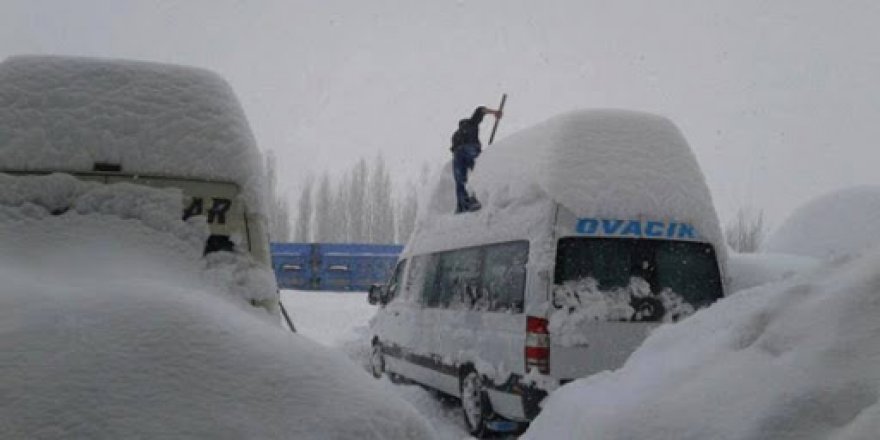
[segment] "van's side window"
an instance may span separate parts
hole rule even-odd
[[[506,312],[519,313],[523,311],[526,274],[526,265],[528,258],[528,241],[518,241],[488,246],[486,252],[482,283],[483,289],[488,295],[489,310]]]
[[[480,299],[480,292],[482,253],[480,248],[467,248],[439,254],[438,269],[435,287],[437,302],[436,306],[457,309],[467,309],[473,307]]]
[[[439,296],[440,290],[435,288],[437,273],[437,267],[438,257],[435,255],[424,255],[413,258],[416,265],[413,278],[411,282],[417,286],[421,286],[421,295],[420,300],[423,305],[429,307],[436,307],[439,302],[438,294]]]
[[[390,301],[396,297],[400,290],[403,273],[405,269],[407,260],[401,260],[396,267],[393,275],[389,282],[387,289],[387,301],[391,302]]]

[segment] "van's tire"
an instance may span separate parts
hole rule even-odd
[[[490,400],[484,386],[484,382],[482,377],[473,367],[465,366],[460,370],[460,396],[463,415],[469,434],[477,438],[484,438],[491,432],[488,428],[488,424],[495,416],[491,406]]]
[[[372,344],[370,359],[370,371],[374,378],[380,379],[385,372],[385,362],[381,344],[378,340],[374,340]]]

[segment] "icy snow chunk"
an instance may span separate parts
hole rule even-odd
[[[865,185],[836,191],[817,197],[795,210],[769,238],[763,248],[765,252],[792,254],[823,259],[852,256],[871,248],[880,243],[880,237],[877,233],[877,226],[880,222],[880,186],[871,186]]]
[[[51,224],[55,229],[75,228],[84,223],[92,222],[98,225],[108,221],[121,220],[165,235],[164,241],[174,244],[191,261],[190,270],[218,292],[240,300],[253,301],[271,300],[277,297],[277,289],[273,272],[255,261],[249,253],[241,251],[231,252],[216,252],[202,256],[209,232],[204,216],[195,216],[181,221],[183,198],[180,190],[172,188],[155,188],[123,182],[111,184],[100,184],[81,180],[65,174],[11,176],[0,172],[0,247],[8,240],[13,223],[35,223],[50,217],[57,217]],[[113,231],[108,231],[107,240],[113,241]]]
[[[156,230],[173,234],[178,239],[189,242],[193,246],[202,247],[209,234],[203,217],[194,217],[187,222],[181,221],[182,197],[180,190],[170,188],[160,189],[125,183],[105,185],[81,180],[67,174],[16,176],[0,173],[0,223],[14,218],[35,220],[50,215],[61,215],[69,212],[87,216],[111,216],[136,221]]]
[[[694,307],[686,302],[682,297],[669,289],[665,289],[655,295],[646,281],[637,277],[632,277],[629,284],[625,287],[601,291],[596,280],[588,277],[581,280],[567,282],[554,286],[554,304],[555,310],[551,311],[548,327],[554,345],[567,346],[586,345],[592,335],[585,329],[584,325],[596,321],[655,321],[659,317],[659,322],[676,322],[694,313]]]
[[[200,69],[162,64],[115,60],[44,56],[17,56],[0,62],[0,170],[89,172],[96,162],[119,164],[125,173],[170,176],[233,182],[239,184],[250,212],[265,213],[263,176],[260,155],[242,109],[229,85],[216,74]]]

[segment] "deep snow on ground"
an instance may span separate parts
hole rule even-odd
[[[880,269],[880,251],[864,257],[830,264],[781,282],[773,283],[735,294],[677,324],[661,326],[653,332],[620,370],[601,373],[566,385],[551,395],[525,437],[536,439],[673,439],[678,440],[721,439],[737,440],[798,439],[876,440],[880,434]]]
[[[45,199],[16,200],[0,199],[0,438],[210,438],[215,439],[268,438],[430,438],[432,429],[409,404],[396,397],[343,355],[283,329],[265,310],[251,307],[235,290],[260,286],[248,283],[255,277],[235,278],[235,261],[226,261],[218,266],[201,257],[206,228],[204,221],[181,222],[179,198],[174,192],[125,184],[79,188],[55,184],[61,179],[41,179],[49,193]],[[50,216],[48,206],[59,200],[75,201],[65,213]],[[65,188],[85,191],[77,197],[63,197]]]
[[[877,226],[880,221],[880,185],[862,185],[843,189],[818,196],[796,209],[768,238],[763,246],[763,252],[795,254],[821,259],[840,258],[856,255],[877,245],[880,241],[880,234],[877,234]]]
[[[369,365],[369,334],[368,323],[375,313],[377,306],[369,305],[366,300],[366,294],[362,292],[313,292],[286,290],[282,292],[282,299],[297,329],[301,334],[327,346],[339,349],[365,368]],[[383,377],[381,383],[385,388],[412,404],[432,425],[440,439],[455,440],[469,437],[465,428],[460,408],[456,402],[443,402],[435,394],[415,385],[392,384],[387,378]]]
[[[731,251],[729,255],[726,276],[728,280],[726,287],[728,295],[753,287],[790,278],[800,273],[817,269],[821,265],[821,260],[816,258],[798,255],[767,253],[738,253]]]

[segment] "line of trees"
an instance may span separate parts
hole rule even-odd
[[[727,244],[734,250],[741,253],[753,253],[758,251],[765,237],[766,232],[763,217],[763,211],[750,208],[744,208],[739,208],[735,217],[726,224],[724,232]]]
[[[290,216],[290,207],[286,195],[279,195],[277,188],[277,170],[276,166],[277,162],[273,151],[269,150],[264,157],[265,163],[265,169],[267,177],[269,205],[268,222],[269,233],[271,241],[288,241],[291,235]]]
[[[296,218],[293,237],[294,242],[394,243],[405,243],[413,231],[418,205],[417,184],[409,181],[405,189],[396,193],[384,159],[380,154],[370,165],[363,157],[341,176],[335,179],[325,172],[320,178],[307,177],[296,204]],[[427,179],[427,166],[423,166],[420,184],[424,184]]]
[[[332,179],[325,171],[317,181],[312,175],[306,178],[295,208],[296,220],[291,231],[291,209],[286,196],[277,194],[277,160],[271,150],[265,157],[271,207],[268,219],[271,241],[322,242],[373,243],[406,243],[414,229],[418,205],[418,188],[427,184],[428,164],[423,164],[419,182],[410,181],[395,194],[392,181],[383,157],[378,155],[371,165],[363,158],[337,179]],[[766,234],[762,210],[741,207],[734,218],[725,225],[724,232],[726,242],[734,251],[751,254],[759,249]]]

